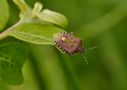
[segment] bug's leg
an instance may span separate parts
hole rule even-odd
[[[85,57],[85,53],[80,53],[83,57],[84,58],[81,62],[82,65],[84,62],[85,59],[85,62],[88,66],[88,61],[86,55]]]
[[[71,32],[67,34],[69,34],[69,35],[73,36],[73,32]]]
[[[66,53],[63,49],[62,51],[62,48],[56,46],[56,47],[61,53],[65,54]]]
[[[61,48],[57,42],[58,41],[54,41],[56,45],[56,47],[61,53],[65,54],[66,52],[62,49],[64,48]]]

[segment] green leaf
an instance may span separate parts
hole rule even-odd
[[[40,19],[53,24],[63,28],[66,28],[68,24],[68,22],[67,18],[63,15],[57,12],[52,11],[47,9],[44,9],[38,16]]]
[[[8,33],[9,35],[21,40],[31,43],[35,44],[50,45],[54,45],[53,35],[56,33],[61,32],[65,32],[63,29],[56,27],[52,25],[47,24],[35,23],[26,23],[17,27],[9,33]]]
[[[3,29],[8,20],[9,16],[9,9],[8,5],[7,0],[0,0],[0,31]]]
[[[4,40],[4,42],[1,42],[0,45],[0,82],[3,82],[4,83],[13,85],[20,84],[23,82],[23,78],[21,70],[23,65],[25,61],[28,57],[28,49],[24,43],[15,41],[13,40]]]

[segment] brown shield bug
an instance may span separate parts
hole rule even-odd
[[[54,36],[53,37],[57,48],[63,53],[65,53],[71,55],[77,53],[81,53],[85,59],[86,63],[88,64],[88,63],[84,54],[85,54],[85,49],[83,48],[82,41],[81,39],[75,36],[74,36],[72,32],[70,33],[65,32],[62,32],[54,34]]]

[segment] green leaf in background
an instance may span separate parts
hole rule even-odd
[[[8,33],[9,35],[21,40],[31,43],[36,44],[53,45],[54,45],[53,35],[58,32],[65,32],[64,30],[59,28],[52,25],[47,24],[35,23],[26,23],[17,27],[9,33]]]
[[[6,85],[1,82],[0,83],[0,90],[8,90],[6,86]]]
[[[7,2],[7,0],[1,0],[0,3],[0,31],[3,29],[8,20],[9,16],[9,10]]]
[[[28,48],[21,42],[14,41],[10,40],[9,42],[9,40],[5,40],[5,42],[1,42],[0,45],[0,82],[1,82],[14,85],[17,84],[21,84],[23,81],[22,73],[21,70],[23,65],[25,61],[28,57]]]

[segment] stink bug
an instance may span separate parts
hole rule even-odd
[[[84,53],[85,51],[85,50],[82,45],[82,40],[79,38],[74,36],[73,33],[61,32],[59,33],[54,34],[54,40],[57,48],[59,49],[64,53],[71,54],[69,55],[76,53]]]
[[[86,49],[83,48],[82,41],[81,39],[73,35],[73,33],[61,32],[59,33],[54,34],[54,36],[53,36],[56,46],[62,53],[66,53],[70,55],[77,53],[80,53],[83,57],[85,60],[86,64],[88,64],[85,54],[86,52],[97,48],[98,47],[94,47]]]

